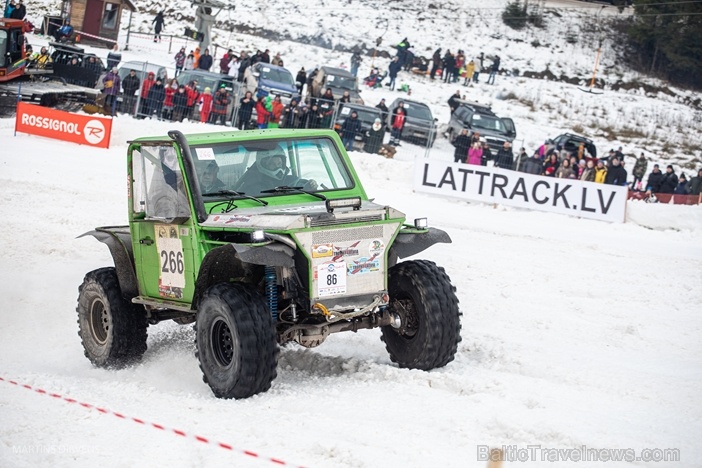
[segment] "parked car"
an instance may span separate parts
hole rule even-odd
[[[350,117],[351,113],[355,111],[358,115],[358,118],[361,122],[362,133],[356,136],[356,141],[365,142],[367,137],[366,133],[370,130],[376,118],[382,119],[382,113],[378,108],[349,103],[344,103],[340,105],[338,116],[335,122],[334,128],[339,131],[346,119]]]
[[[153,72],[155,76],[160,77],[163,81],[167,80],[168,76],[167,70],[165,66],[149,62],[135,61],[129,61],[121,64],[118,70],[118,74],[122,80],[128,75],[131,70],[135,70],[137,76],[141,82],[146,78],[149,72]]]
[[[244,75],[244,80],[246,84],[246,91],[251,91],[253,95],[266,96],[270,94],[281,96],[281,100],[285,105],[289,104],[292,98],[296,98],[299,102],[300,96],[295,84],[294,76],[286,68],[259,62],[247,68]]]
[[[597,156],[597,150],[595,145],[592,140],[585,137],[568,133],[560,135],[553,139],[554,145],[563,147],[566,151],[577,154],[580,143],[584,143],[586,151],[590,154],[591,157],[596,158]]]
[[[459,105],[453,113],[449,122],[448,135],[451,142],[457,137],[464,128],[469,130],[469,136],[478,131],[493,152],[497,151],[502,148],[505,142],[512,143],[516,135],[516,128],[512,119],[499,117],[486,105],[458,99]]]
[[[433,117],[431,110],[426,104],[416,101],[403,98],[396,98],[390,106],[386,122],[388,130],[392,125],[392,111],[402,102],[407,113],[406,122],[401,135],[401,140],[417,143],[423,143],[432,146],[436,136],[436,123],[437,119]]]
[[[242,85],[231,76],[202,70],[184,70],[177,77],[178,83],[186,85],[194,80],[197,81],[197,88],[199,92],[203,92],[208,86],[211,90],[213,96],[223,83],[224,84],[232,99],[227,111],[227,121],[231,120],[235,108],[240,97],[244,92]]]
[[[360,95],[357,79],[349,71],[339,68],[329,67],[323,66],[318,69],[312,81],[311,91],[309,91],[311,98],[317,98],[321,96],[327,88],[331,89],[335,99],[339,100],[345,91],[349,92],[351,98],[351,102],[357,104],[365,104]]]

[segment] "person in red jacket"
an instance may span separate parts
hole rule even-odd
[[[270,117],[270,113],[266,110],[265,105],[265,96],[259,97],[256,105],[257,119],[257,125],[259,129],[267,129],[268,123]]]
[[[406,116],[405,112],[404,107],[400,106],[395,109],[392,121],[391,130],[391,136],[389,144],[393,146],[399,146],[403,128],[405,124]]]
[[[198,101],[200,94],[197,88],[198,81],[192,80],[186,87],[186,92],[188,96],[187,105],[187,109],[186,113],[185,118],[191,119],[193,115],[193,110]]]
[[[141,88],[140,99],[140,109],[139,113],[138,118],[145,118],[149,108],[147,100],[148,94],[151,88],[155,83],[155,75],[153,72],[149,72],[146,79],[142,83]]]
[[[175,78],[170,81],[170,82],[165,89],[165,98],[162,113],[163,113],[162,118],[165,120],[173,120],[173,98],[178,89],[179,85]]]
[[[204,91],[200,96],[199,100],[200,122],[203,123],[208,123],[211,111],[212,111],[213,97],[211,93],[211,89],[207,86]]]
[[[271,116],[268,128],[279,128],[280,120],[285,106],[283,104],[279,95],[276,95],[271,102]]]

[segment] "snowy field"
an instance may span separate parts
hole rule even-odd
[[[443,368],[430,372],[401,370],[391,363],[377,330],[333,335],[319,348],[309,350],[293,345],[281,351],[278,376],[268,392],[243,401],[217,400],[203,381],[195,356],[193,327],[167,322],[149,328],[148,349],[141,364],[121,371],[96,370],[82,354],[75,311],[79,285],[87,271],[113,264],[106,246],[91,238],[75,238],[93,227],[126,223],[126,140],[165,133],[174,125],[119,116],[115,121],[110,150],[98,150],[13,132],[14,120],[0,119],[0,214],[4,227],[0,235],[0,379],[0,467],[280,466],[271,457],[291,466],[358,468],[383,467],[486,467],[477,457],[480,446],[540,446],[544,449],[635,449],[679,449],[681,462],[506,462],[504,467],[583,466],[633,467],[646,466],[700,467],[702,424],[702,288],[702,207],[627,203],[627,223],[615,224],[429,196],[412,192],[414,159],[424,157],[424,149],[404,143],[394,160],[358,153],[350,153],[369,196],[405,212],[409,219],[428,215],[430,224],[448,231],[454,243],[436,245],[420,255],[445,267],[456,287],[463,315],[462,340],[455,360]],[[497,86],[458,87],[470,97],[492,103],[498,114],[515,118],[518,131],[517,144],[532,152],[543,140],[582,124],[584,134],[593,135],[601,151],[624,145],[627,156],[644,152],[652,163],[699,164],[699,155],[663,154],[660,149],[670,140],[700,142],[696,113],[671,99],[634,91],[597,97],[577,91],[573,85],[499,76]],[[228,34],[233,47],[270,46],[272,53],[281,50],[293,75],[302,66],[348,63],[349,55],[288,42],[276,44],[237,34]],[[397,81],[411,83],[414,98],[428,103],[442,125],[448,120],[447,98],[458,88],[402,74]],[[144,43],[123,54],[125,61],[145,59],[172,66],[167,50]],[[624,122],[646,127],[638,140],[605,138],[604,127],[616,127]],[[370,105],[402,95],[385,90],[364,90],[363,96]],[[431,157],[450,161],[453,149],[444,138],[437,141]],[[523,60],[541,63],[543,48],[530,52],[519,45]],[[177,124],[184,133],[214,130],[203,124]],[[574,51],[574,73],[593,60]],[[247,450],[262,455],[258,458],[241,453]],[[31,37],[34,47],[45,40]],[[61,395],[58,399],[33,389]]]
[[[456,286],[463,313],[463,339],[454,363],[433,372],[400,370],[390,362],[376,331],[333,335],[317,350],[288,346],[281,353],[278,376],[269,392],[243,401],[217,401],[203,382],[194,354],[192,327],[165,323],[149,328],[149,348],[140,365],[121,371],[96,370],[83,355],[76,324],[77,287],[87,271],[112,264],[107,248],[92,238],[75,239],[95,226],[126,223],[125,141],[137,136],[165,133],[169,125],[120,117],[115,124],[111,150],[97,150],[21,134],[12,137],[12,120],[1,120],[0,211],[5,227],[1,235],[0,280],[3,325],[0,329],[0,377],[187,433],[184,437],[0,381],[0,466],[266,466],[270,463],[194,440],[195,435],[309,467],[442,466],[451,467],[486,466],[477,460],[478,445],[540,445],[545,448],[679,448],[683,466],[700,466],[702,320],[699,315],[702,250],[702,210],[698,207],[629,203],[627,224],[614,224],[431,197],[411,192],[413,160],[386,160],[378,156],[351,153],[370,196],[405,211],[410,219],[428,214],[431,224],[449,231],[454,244],[434,246],[422,255],[444,265]],[[654,466],[643,463],[609,463],[605,466]],[[186,123],[181,131],[200,131],[205,127]],[[505,466],[545,466],[537,462]]]

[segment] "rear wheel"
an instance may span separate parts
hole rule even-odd
[[[389,309],[400,317],[402,325],[398,329],[388,326],[382,327],[382,337],[392,361],[405,368],[428,370],[444,366],[454,359],[458,344],[461,340],[460,331],[460,314],[455,289],[444,269],[429,261],[419,260],[399,263],[390,269],[388,278],[390,301]]]
[[[240,284],[223,284],[210,287],[204,294],[199,304],[196,325],[196,353],[199,360],[204,382],[208,384],[217,398],[246,398],[268,390],[277,374],[277,364],[278,350],[273,320],[261,295]]]
[[[78,307],[77,305],[79,332],[86,356],[96,367],[122,367],[138,361],[147,349],[147,330],[148,324],[143,307],[135,305],[126,300],[122,295],[115,269],[111,267],[92,271],[85,276],[83,283],[79,288]]]

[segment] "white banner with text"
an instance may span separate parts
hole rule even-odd
[[[628,188],[624,186],[616,186],[570,179],[560,179],[495,168],[427,159],[417,159],[415,166],[414,188],[416,191],[490,203],[495,203],[536,210],[552,212],[592,219],[624,223]]]

